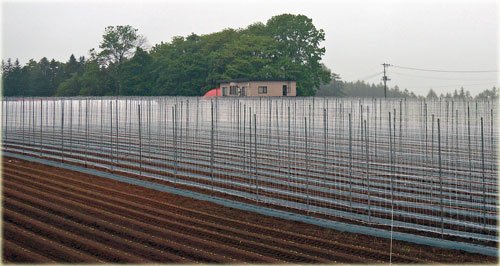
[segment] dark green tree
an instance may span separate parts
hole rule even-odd
[[[434,91],[433,89],[430,89],[426,97],[428,99],[433,99],[438,98],[438,96]]]
[[[332,79],[330,83],[321,85],[319,89],[317,90],[316,95],[317,96],[339,97],[341,97],[345,96],[344,87],[344,83],[341,79],[339,75],[332,73]]]
[[[329,83],[331,74],[322,67],[320,61],[325,52],[325,48],[320,46],[321,42],[325,40],[325,35],[322,29],[316,29],[311,19],[306,16],[302,15],[282,14],[271,18],[266,22],[267,31],[278,43],[275,52],[275,60],[278,69],[281,69],[285,78],[297,79],[297,90],[299,95],[314,95],[317,88],[323,83]]]
[[[13,64],[11,59],[9,58],[6,63],[2,60],[2,80],[3,96],[17,96],[26,94],[26,80],[23,74],[24,74],[17,58]]]
[[[145,43],[145,39],[142,35],[138,34],[138,30],[129,25],[109,26],[105,28],[105,32],[102,37],[103,39],[98,47],[102,50],[94,55],[102,68],[105,68],[115,84],[112,86],[117,90],[113,93],[117,96],[122,94],[121,90],[122,88],[119,75],[121,66],[125,60],[133,55],[137,48],[142,47]],[[96,53],[92,49],[92,53]]]
[[[119,78],[122,85],[122,95],[151,95],[152,91],[152,76],[150,71],[152,59],[150,55],[145,51],[138,47],[134,55],[130,60],[125,61],[120,69]]]
[[[142,47],[145,43],[145,39],[142,35],[138,34],[138,30],[129,25],[120,26],[109,26],[105,28],[105,32],[102,37],[103,39],[98,47],[102,50],[97,55],[102,66],[108,66],[112,64],[119,64],[131,56],[132,56],[138,47]]]
[[[496,87],[492,87],[492,89],[490,90],[487,89],[480,93],[474,98],[478,99],[491,99],[495,100],[498,99],[498,90]]]

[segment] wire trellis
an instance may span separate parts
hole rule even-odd
[[[324,217],[380,226],[390,226],[392,221],[396,230],[420,234],[436,234],[478,240],[498,242],[497,221],[498,192],[497,181],[497,103],[493,100],[470,101],[437,99],[433,100],[277,97],[261,98],[133,97],[90,97],[86,98],[4,98],[2,108],[3,150],[88,166],[98,167],[114,172],[166,180],[202,190],[206,193],[218,192],[244,200]]]

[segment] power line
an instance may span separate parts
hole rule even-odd
[[[435,72],[454,73],[486,73],[499,72],[499,70],[446,70],[426,69],[418,68],[399,66],[395,65],[391,65],[392,67],[404,69],[414,70],[418,71]]]
[[[377,72],[377,73],[366,76],[366,77],[354,79],[354,81],[365,81],[380,75],[383,74],[383,71],[379,71],[381,72]]]
[[[453,78],[443,78],[439,77],[427,76],[414,75],[403,73],[392,71],[391,73],[398,75],[406,76],[410,77],[423,78],[428,79],[445,80],[449,80],[468,81],[493,81],[495,80],[489,79],[471,79]]]
[[[483,85],[492,85],[494,86],[498,84],[495,82],[487,82],[489,83],[484,83],[466,84],[456,84],[452,85],[436,86],[427,86],[411,87],[407,87],[412,89],[423,88],[441,88],[452,87],[461,86],[465,87],[466,86]]]

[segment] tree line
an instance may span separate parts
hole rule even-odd
[[[193,33],[186,37],[176,36],[169,42],[162,42],[149,49],[145,49],[145,39],[133,26],[110,26],[106,28],[98,48],[91,49],[87,58],[71,56],[66,63],[43,57],[40,61],[30,60],[25,66],[21,66],[18,60],[10,60],[2,61],[2,83],[4,96],[68,96],[143,95],[176,95],[191,96],[202,95],[207,91],[218,86],[220,80],[243,78],[281,78],[297,80],[297,93],[304,96],[314,95],[320,85],[331,81],[331,71],[320,62],[326,48],[320,46],[325,36],[324,31],[315,27],[311,19],[303,15],[282,14],[271,18],[265,24],[259,22],[242,29],[228,29],[205,35],[198,35]]]
[[[340,80],[338,75],[333,74],[331,83],[322,84],[317,91],[316,96],[350,97],[367,97],[384,98],[384,85],[381,83],[376,84],[372,83],[371,84],[364,81],[349,82]],[[498,89],[495,87],[483,91],[474,97],[471,96],[470,92],[462,87],[459,90],[455,89],[453,93],[441,93],[439,96],[433,89],[429,89],[428,93],[424,96],[419,96],[407,89],[401,90],[398,86],[387,87],[387,97],[396,98],[423,98],[432,99],[436,98],[461,99],[467,100],[476,99],[498,99]]]

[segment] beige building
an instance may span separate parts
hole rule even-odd
[[[259,80],[241,79],[239,80],[233,80],[221,81],[220,85],[222,96],[289,96],[296,96],[296,81],[290,80],[281,80],[277,79],[269,80]]]

